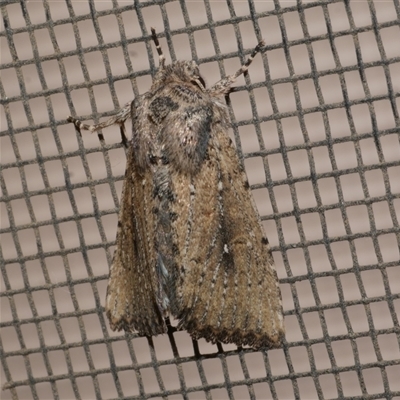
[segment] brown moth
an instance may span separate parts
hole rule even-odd
[[[105,308],[112,330],[137,331],[139,335],[151,336],[167,332],[164,317],[171,315],[179,320],[178,328],[187,330],[193,338],[263,348],[279,346],[284,333],[281,296],[273,260],[250,189],[245,172],[227,132],[229,121],[227,109],[221,98],[229,92],[237,77],[246,72],[254,57],[261,49],[265,42],[260,42],[246,62],[236,73],[207,88],[195,61],[179,61],[167,66],[154,29],[152,35],[159,56],[159,68],[155,75],[150,91],[131,102],[105,123],[89,126],[74,118],[68,117],[78,130],[85,129],[93,132],[114,124],[119,124],[123,133],[125,120],[131,117],[133,127],[118,222],[117,244],[110,272]]]

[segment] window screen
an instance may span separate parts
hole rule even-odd
[[[400,7],[398,1],[163,1],[1,1],[1,191],[1,317],[0,330],[2,399],[312,399],[400,399],[399,315],[400,311],[399,223],[400,215]],[[282,291],[287,336],[281,348],[262,352],[233,345],[214,345],[201,340],[195,343],[184,330],[148,339],[111,330],[103,311],[108,274],[114,249],[117,221],[126,157],[117,126],[103,130],[104,142],[84,130],[80,136],[66,118],[72,114],[92,124],[148,90],[159,60],[150,36],[150,26],[156,30],[168,62],[194,59],[209,86],[237,70],[262,38],[267,42],[263,54],[256,57],[246,76],[240,76],[227,102],[232,123],[230,132],[245,168],[272,249]]]

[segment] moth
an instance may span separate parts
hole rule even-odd
[[[246,72],[256,54],[263,48],[264,42],[259,43],[245,63],[236,73],[221,80],[208,89],[195,61],[180,61],[167,65],[154,28],[151,34],[159,56],[159,65],[150,90],[124,107],[108,121],[90,126],[70,116],[77,130],[97,131],[113,124],[118,124],[124,134],[124,123],[130,117],[132,121],[132,135],[127,157],[127,163],[119,214],[116,247],[110,272],[105,305],[106,313],[112,330],[136,331],[139,335],[152,336],[167,332],[165,318],[170,315],[179,320],[178,329],[186,329],[194,339],[203,338],[211,342],[234,343],[239,346],[247,345],[257,348],[272,348],[280,345],[284,332],[281,296],[276,272],[268,241],[263,231],[245,172],[227,132],[230,123],[226,106],[222,99],[230,90],[237,77]]]

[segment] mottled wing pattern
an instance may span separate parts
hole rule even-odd
[[[239,345],[250,345],[257,348],[278,346],[283,335],[283,323],[281,298],[272,256],[260,224],[260,220],[252,198],[247,179],[231,141],[224,131],[214,131],[208,147],[208,156],[195,180],[191,181],[192,192],[189,199],[189,207],[190,213],[184,238],[180,238],[184,251],[181,258],[180,291],[178,297],[181,301],[181,327],[187,329],[195,338],[203,337],[210,341],[233,342]],[[200,216],[202,221],[201,226],[195,225]]]
[[[160,299],[156,299],[159,292],[156,265],[156,252],[154,248],[155,222],[152,210],[153,196],[152,171],[140,172],[134,162],[134,150],[131,146],[128,156],[120,208],[117,235],[117,244],[110,272],[106,301],[106,311],[112,330],[138,331],[139,334],[150,336],[165,332],[166,328],[162,312],[159,307]]]
[[[225,132],[219,131],[217,138],[221,150],[218,154],[220,162],[224,213],[224,228],[227,232],[228,248],[231,254],[229,262],[233,262],[238,280],[237,285],[242,285],[234,296],[235,302],[232,306],[237,312],[237,329],[243,329],[236,334],[247,344],[257,347],[273,347],[279,345],[284,334],[282,302],[277,275],[273,259],[266,236],[262,228],[258,212],[244,170],[230,139]],[[226,263],[224,267],[229,269],[230,264]]]
[[[200,296],[209,297],[209,293],[201,291],[208,285],[202,286],[207,278],[206,271],[218,263],[218,252],[212,243],[219,239],[215,236],[219,230],[221,209],[219,195],[217,190],[219,178],[218,166],[215,149],[209,148],[207,155],[196,175],[171,173],[174,189],[180,194],[179,200],[171,205],[173,212],[179,216],[173,224],[177,245],[180,251],[177,257],[177,264],[178,268],[171,280],[174,286],[175,301],[171,303],[171,310],[173,314],[184,322],[189,320],[188,315],[193,311],[192,306],[201,301]],[[214,254],[209,254],[211,245]]]

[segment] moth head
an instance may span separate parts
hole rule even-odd
[[[202,91],[206,91],[206,86],[205,82],[200,73],[197,63],[194,61],[179,61],[167,66],[157,73],[156,78],[158,74],[162,74],[161,80],[166,81],[164,80],[180,81],[190,83],[195,86]]]
[[[192,60],[193,61],[185,61],[181,62],[184,73],[186,80],[190,81],[193,84],[197,86],[203,91],[204,91],[206,86],[204,80],[201,76],[199,70],[199,68],[196,62]]]
[[[182,81],[191,83],[202,91],[206,91],[206,87],[204,79],[201,77],[197,63],[194,61],[178,61],[168,66],[165,65],[165,58],[154,28],[152,26],[151,31],[151,35],[159,56],[159,68],[154,77],[153,84],[153,88],[164,84],[170,81]]]

